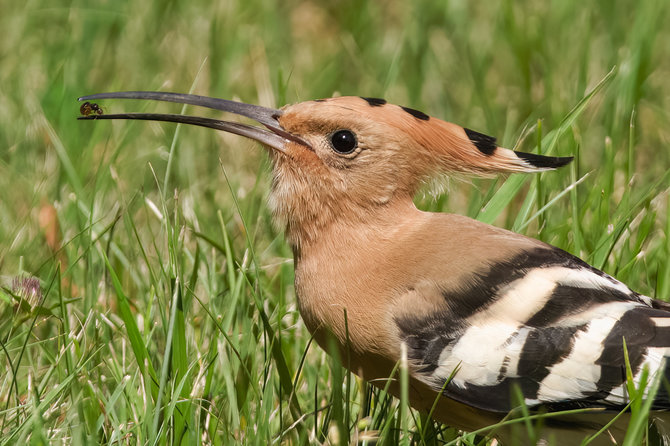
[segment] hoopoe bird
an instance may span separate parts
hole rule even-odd
[[[300,313],[309,331],[325,349],[328,336],[335,338],[349,369],[370,382],[387,379],[405,347],[410,368],[410,400],[415,409],[428,410],[438,401],[434,417],[452,426],[470,430],[496,423],[519,403],[514,397],[517,388],[528,408],[553,411],[574,408],[601,408],[597,414],[579,414],[560,426],[568,430],[599,429],[630,401],[627,396],[624,341],[635,383],[643,374],[668,376],[665,359],[670,355],[670,305],[634,292],[624,284],[566,252],[546,243],[461,216],[419,211],[412,200],[424,180],[441,173],[487,174],[501,172],[539,172],[565,166],[573,158],[544,156],[499,148],[494,138],[376,98],[342,97],[303,102],[277,109],[194,95],[158,92],[119,92],[83,96],[80,101],[111,99],[148,99],[207,107],[253,119],[264,127],[194,116],[144,113],[112,114],[89,113],[79,119],[132,119],[165,121],[197,125],[241,135],[257,141],[270,150],[273,180],[269,203],[276,221],[283,227],[294,254],[295,286]],[[663,418],[663,409],[670,409],[669,395],[662,388],[653,404],[653,417]],[[610,437],[622,438],[622,431],[611,426]]]

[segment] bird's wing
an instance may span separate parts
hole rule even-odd
[[[665,357],[670,354],[670,314],[667,305],[636,293],[620,282],[562,250],[548,246],[529,249],[508,260],[488,265],[458,286],[443,287],[438,280],[413,286],[413,292],[439,291],[444,303],[440,308],[422,316],[396,316],[394,320],[401,338],[406,342],[416,377],[453,399],[489,411],[506,412],[519,404],[515,387],[521,391],[525,403],[530,406],[546,405],[555,408],[583,407],[588,406],[621,407],[627,403],[625,384],[624,338],[635,381],[639,380],[645,367],[652,375],[665,366]],[[664,391],[655,403],[658,408],[670,408],[670,400]],[[455,370],[453,377],[445,387],[445,383]]]

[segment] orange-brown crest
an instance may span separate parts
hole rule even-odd
[[[363,145],[360,150],[381,150],[388,154],[387,149],[397,153],[398,159],[410,160],[415,169],[415,174],[431,174],[433,170],[442,170],[480,174],[500,172],[531,172],[552,169],[567,164],[572,157],[548,157],[512,151],[497,146],[494,138],[430,116],[416,110],[388,103],[383,99],[354,97],[348,96],[300,103],[284,107],[280,123],[286,130],[297,135],[321,138],[317,143],[322,144],[322,139],[337,129],[356,129]]]
[[[434,118],[416,110],[387,103],[380,99],[355,97],[340,97],[304,102],[284,107],[278,121],[284,130],[301,138],[311,144],[311,150],[297,143],[289,144],[285,153],[275,152],[275,173],[272,204],[277,217],[288,225],[288,234],[291,239],[293,227],[308,231],[297,238],[314,237],[331,218],[354,218],[368,214],[377,206],[384,206],[393,199],[410,200],[423,180],[432,175],[443,172],[461,172],[479,174],[499,172],[529,172],[550,169],[566,164],[571,158],[542,157],[497,147],[495,139],[451,123]],[[343,131],[351,132],[357,142],[352,151],[340,152],[334,145],[333,138]]]

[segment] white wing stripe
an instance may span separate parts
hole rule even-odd
[[[467,383],[472,383],[483,386],[498,384],[501,369],[508,358],[507,369],[516,371],[520,353],[525,342],[528,330],[522,330],[517,333],[517,326],[500,323],[481,326],[471,326],[452,347],[445,348],[439,357],[439,365],[433,373],[433,376],[443,380],[445,376],[449,376],[456,367],[460,367],[453,383],[463,385]]]
[[[658,327],[670,327],[670,315],[669,313],[669,317],[654,317],[650,318],[653,323]]]
[[[538,311],[542,309],[551,296],[554,289],[559,279],[565,276],[571,270],[561,267],[553,268],[537,268],[530,271],[523,277],[510,283],[498,292],[496,300],[485,309],[476,313],[468,319],[468,323],[474,325],[483,324],[493,319],[504,321],[516,327],[519,321],[524,321],[528,319]]]

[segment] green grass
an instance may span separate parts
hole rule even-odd
[[[451,182],[446,194],[417,196],[419,207],[469,215],[546,241],[578,255],[644,294],[670,300],[670,27],[669,6],[663,0],[637,1],[368,2],[230,1],[90,1],[0,2],[0,299],[0,444],[269,444],[370,442],[372,437],[381,443],[474,444],[481,439],[440,425],[350,375],[313,343],[297,312],[290,249],[272,222],[265,201],[269,185],[269,164],[261,149],[241,138],[201,129],[154,123],[76,121],[79,95],[116,90],[187,91],[270,106],[339,94],[378,96],[495,136],[508,147],[577,157],[569,168],[536,176]],[[166,105],[110,102],[105,111],[180,110]],[[636,402],[631,444],[641,441],[648,406]],[[40,292],[32,293],[13,283],[15,278],[39,278]],[[403,380],[404,367],[399,365],[396,377]]]

